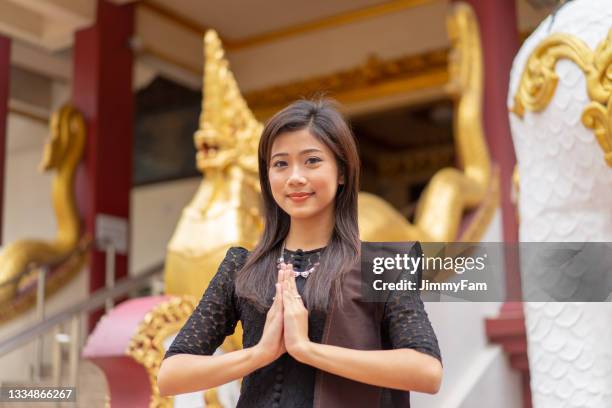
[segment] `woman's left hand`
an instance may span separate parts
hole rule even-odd
[[[310,342],[308,335],[308,311],[305,307],[296,287],[296,280],[292,266],[293,265],[281,265],[284,274],[283,285],[284,336],[285,347],[288,353],[293,356],[296,360],[300,361],[302,353],[304,353]]]

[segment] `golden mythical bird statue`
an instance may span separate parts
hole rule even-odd
[[[85,255],[78,253],[76,263],[74,258],[75,252],[83,242],[79,218],[74,195],[74,181],[76,168],[81,159],[86,140],[85,124],[82,115],[72,106],[64,106],[52,116],[50,126],[50,137],[45,146],[40,168],[44,171],[56,171],[52,183],[52,199],[58,227],[56,240],[50,241],[29,239],[21,240],[9,244],[0,251],[0,303],[3,311],[0,320],[10,319],[9,311],[18,312],[33,302],[21,301],[20,305],[14,305],[19,288],[30,275],[34,267],[61,267],[61,276],[51,276],[47,283],[54,288],[58,287],[57,277],[63,282],[82,267]]]

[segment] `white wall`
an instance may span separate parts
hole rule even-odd
[[[7,155],[6,159],[4,215],[3,222],[3,243],[10,242],[16,239],[27,237],[53,238],[56,226],[51,205],[51,174],[41,174],[37,169],[42,158],[42,149],[47,133],[47,126],[15,114],[9,114],[7,124]]]
[[[130,274],[137,274],[146,268],[155,265],[166,257],[166,247],[172,235],[180,217],[182,211],[194,196],[202,178],[197,177],[173,182],[155,184],[150,186],[145,186],[134,189],[131,196],[131,218],[132,226],[131,247],[131,256],[129,262]]]
[[[437,335],[444,365],[444,373],[443,382],[439,393],[435,395],[412,393],[412,408],[478,408],[482,407],[513,408],[522,406],[521,395],[520,375],[509,367],[508,358],[499,345],[488,344],[484,324],[485,318],[497,316],[502,303],[497,302],[425,302],[425,307]],[[502,228],[500,211],[498,209],[481,242],[502,242]]]

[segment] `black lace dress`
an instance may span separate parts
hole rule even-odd
[[[262,335],[266,316],[245,300],[234,295],[234,275],[244,264],[249,251],[240,247],[231,247],[226,256],[193,313],[176,337],[166,353],[165,358],[177,354],[212,355],[228,335],[232,334],[238,321],[243,323],[243,347],[251,347],[258,343]],[[243,379],[237,407],[276,407],[313,408],[316,368],[300,363],[286,353],[271,364],[254,371]],[[437,340],[421,300],[418,296],[398,295],[390,297],[385,309],[382,331],[385,342],[391,348],[410,348],[430,355],[441,360]],[[307,270],[318,261],[321,249],[309,251],[292,251],[285,249],[284,258],[287,263],[292,263],[297,271]],[[325,322],[325,313],[312,311],[309,315],[309,337],[311,341],[321,343]],[[300,276],[295,280],[298,290],[301,294],[306,278]]]

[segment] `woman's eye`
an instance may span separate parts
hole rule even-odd
[[[320,158],[316,157],[311,157],[306,160],[307,165],[308,164],[315,164],[322,161]]]
[[[282,167],[286,166],[286,162],[284,161],[279,160],[279,161],[274,162],[272,167]]]

